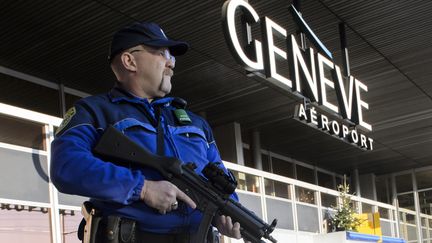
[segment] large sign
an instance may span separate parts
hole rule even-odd
[[[372,126],[363,119],[363,111],[369,109],[369,104],[362,99],[362,93],[368,91],[368,87],[359,80],[352,76],[346,77],[342,75],[341,68],[332,61],[332,55],[312,31],[294,7],[290,6],[291,13],[299,26],[318,50],[309,47],[304,50],[297,42],[295,35],[287,33],[286,29],[276,23],[266,16],[260,18],[258,14],[248,2],[241,0],[227,0],[224,5],[222,13],[224,32],[229,47],[236,61],[248,71],[263,77],[268,81],[277,86],[309,101],[342,118],[349,123],[360,126],[363,130],[372,131]],[[356,129],[336,121],[330,121],[327,116],[318,113],[313,106],[306,106],[301,104],[296,107],[297,117],[308,124],[339,137],[346,141],[368,150],[373,150],[373,139],[361,133]],[[289,65],[289,76],[284,76],[278,72],[277,62],[286,61]],[[251,25],[259,25],[262,37],[262,42],[252,37]],[[286,40],[287,48],[282,49],[275,45],[275,38]],[[335,92],[338,103],[332,103],[328,98],[329,92]]]

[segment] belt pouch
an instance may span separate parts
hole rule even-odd
[[[106,227],[105,236],[107,240],[107,243],[119,243],[118,238],[119,240],[119,230],[120,222],[121,218],[117,216],[108,216],[106,220]]]
[[[133,220],[131,220],[123,218],[121,221],[120,230],[120,239],[121,243],[133,243],[135,242],[135,238],[136,222]]]

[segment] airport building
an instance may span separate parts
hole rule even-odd
[[[340,201],[338,187],[345,179],[350,186],[353,207],[357,213],[378,213],[383,242],[432,243],[432,67],[432,3],[428,1],[343,1],[309,0],[287,1],[128,1],[98,0],[77,2],[73,1],[36,0],[27,2],[8,1],[1,3],[0,27],[2,34],[0,45],[0,242],[35,242],[70,243],[79,242],[76,236],[77,226],[81,220],[80,205],[87,198],[59,193],[49,179],[50,145],[65,113],[78,99],[110,90],[116,81],[107,61],[110,38],[117,29],[138,20],[153,21],[161,25],[170,38],[188,41],[192,46],[187,54],[177,58],[173,79],[173,95],[187,99],[189,109],[206,118],[212,127],[223,160],[239,181],[237,190],[241,203],[269,223],[277,217],[278,223],[272,235],[280,242],[313,243],[319,236],[331,233],[330,219]],[[239,241],[223,238],[224,243]]]

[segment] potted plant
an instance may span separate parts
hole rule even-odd
[[[357,227],[361,225],[363,221],[356,217],[349,192],[349,184],[346,183],[346,176],[344,176],[343,184],[338,185],[339,197],[339,201],[340,203],[338,207],[333,207],[336,211],[335,215],[331,218],[331,222],[334,231],[357,231]]]

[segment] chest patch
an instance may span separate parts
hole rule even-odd
[[[186,111],[183,109],[177,109],[173,111],[175,112],[174,113],[176,118],[179,123],[183,125],[189,124],[193,123],[192,122]]]

